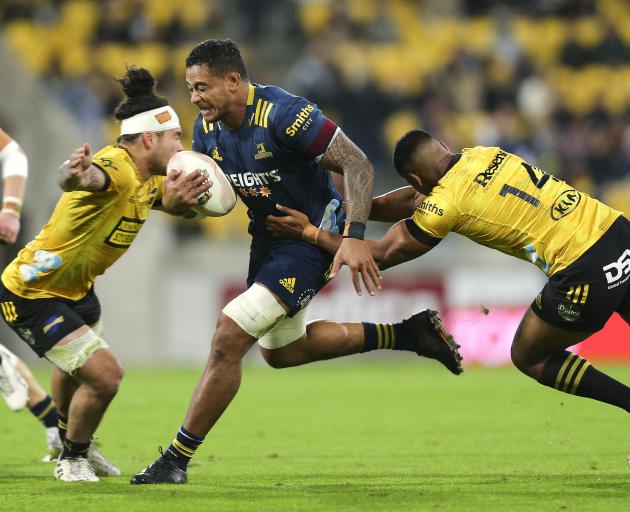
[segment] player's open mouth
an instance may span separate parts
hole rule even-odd
[[[199,110],[203,117],[209,115],[212,110],[214,110],[214,107],[200,107]]]

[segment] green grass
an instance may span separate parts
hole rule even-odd
[[[0,407],[0,511],[73,511],[218,511],[429,510],[522,511],[629,510],[630,474],[624,459],[630,449],[628,419],[622,410],[545,389],[510,368],[468,368],[462,377],[454,377],[434,364],[414,360],[367,357],[278,371],[260,366],[248,366],[237,398],[198,452],[190,468],[188,486],[130,486],[127,479],[157,456],[157,445],[167,446],[180,424],[200,370],[130,370],[98,433],[104,452],[119,464],[125,476],[96,483],[60,484],[52,478],[53,465],[37,462],[44,451],[43,431],[29,413],[14,414]],[[630,383],[629,367],[608,367],[609,373]],[[46,371],[37,373],[46,380]]]

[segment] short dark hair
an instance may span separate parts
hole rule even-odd
[[[414,152],[423,145],[433,139],[432,136],[426,131],[416,129],[408,132],[401,138],[397,142],[395,147],[393,160],[395,169],[401,176],[405,176],[409,170],[409,162]]]
[[[244,78],[249,78],[247,70],[241,55],[239,47],[235,42],[230,39],[210,39],[202,42],[195,46],[186,59],[186,69],[198,65],[205,65],[211,73],[223,77],[226,73],[234,71],[239,73]]]
[[[121,77],[115,77],[116,81],[120,83],[125,94],[126,98],[119,103],[114,112],[114,118],[120,121],[131,117],[137,114],[157,108],[169,105],[169,102],[164,98],[160,97],[155,94],[156,81],[147,69],[141,67],[131,66],[126,68],[126,73]],[[132,142],[137,138],[139,134],[127,134],[119,136],[116,142]]]

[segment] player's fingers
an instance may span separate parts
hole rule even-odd
[[[377,291],[377,285],[375,280],[368,267],[366,265],[360,272],[360,274],[366,289],[371,296],[375,295]]]
[[[88,143],[84,143],[82,148],[85,156],[88,157],[90,156],[90,147]]]
[[[329,276],[330,279],[334,278],[338,272],[341,266],[341,262],[340,262],[338,257],[336,255],[333,261],[332,268],[330,273]]]
[[[356,268],[352,268],[352,281],[357,295],[361,296],[362,294],[359,272]]]

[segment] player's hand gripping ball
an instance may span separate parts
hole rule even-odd
[[[228,179],[219,166],[214,160],[207,155],[192,151],[180,151],[173,156],[169,161],[167,167],[167,173],[173,170],[180,170],[184,176],[196,170],[207,171],[208,175],[208,179],[213,183],[209,190],[210,194],[206,193],[199,196],[200,201],[200,205],[191,208],[200,215],[208,217],[214,217],[226,215],[233,209],[236,203],[236,195]]]

